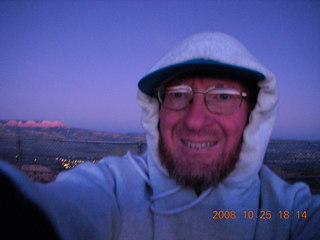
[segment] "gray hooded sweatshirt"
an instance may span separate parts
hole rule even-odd
[[[166,55],[151,69],[151,73],[169,66],[196,59],[208,59],[257,71],[266,77],[257,84],[260,88],[256,105],[250,115],[248,124],[245,128],[240,156],[235,168],[231,174],[216,187],[206,190],[199,196],[191,189],[178,185],[169,175],[166,169],[160,164],[158,152],[159,134],[158,130],[159,114],[159,102],[139,89],[137,98],[142,110],[142,123],[146,133],[147,151],[140,156],[129,152],[124,157],[107,157],[95,164],[87,163],[79,165],[73,169],[61,173],[54,182],[47,184],[33,183],[2,163],[1,169],[14,180],[24,194],[38,205],[47,215],[62,239],[70,240],[117,239],[161,240],[176,239],[217,239],[221,240],[244,239],[270,240],[305,239],[320,239],[320,197],[311,195],[309,188],[304,183],[288,184],[262,164],[271,133],[277,109],[277,89],[275,76],[257,61],[241,43],[229,36],[221,33],[205,33],[192,36],[181,43]]]

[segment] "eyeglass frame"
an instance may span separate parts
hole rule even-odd
[[[230,87],[226,88],[214,86],[209,87],[208,89],[204,90],[193,89],[192,87],[188,85],[183,84],[181,85],[171,86],[166,88],[164,87],[159,87],[157,90],[157,97],[159,102],[163,107],[163,99],[161,98],[161,94],[165,92],[169,88],[181,88],[182,90],[182,87],[192,94],[190,99],[189,101],[184,107],[176,109],[172,108],[168,108],[167,106],[164,108],[171,110],[182,110],[186,108],[193,101],[195,92],[196,93],[200,93],[204,94],[204,101],[207,108],[210,112],[222,115],[229,115],[233,114],[236,110],[240,108],[242,103],[243,99],[248,97],[248,96],[247,92],[243,91]],[[237,95],[238,97],[239,95],[240,99],[239,105],[229,112],[222,112],[211,110],[208,103],[207,98],[207,94],[214,89],[222,89],[233,90],[238,93]]]

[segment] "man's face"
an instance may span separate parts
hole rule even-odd
[[[167,168],[171,176],[173,177],[180,183],[190,187],[202,190],[210,186],[215,186],[233,170],[239,155],[243,132],[248,120],[249,110],[249,103],[244,99],[238,109],[229,115],[223,115],[215,113],[209,111],[205,103],[205,94],[195,93],[193,100],[187,107],[181,110],[170,110],[160,106],[160,121],[159,125],[160,135],[159,151],[162,164]],[[192,89],[205,90],[213,86],[221,86],[244,91],[244,87],[239,82],[235,81],[205,77],[183,78],[178,84],[189,85]]]

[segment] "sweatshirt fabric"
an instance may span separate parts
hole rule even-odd
[[[142,156],[129,152],[123,157],[107,157],[94,164],[90,163],[81,164],[73,169],[60,173],[54,182],[47,184],[34,183],[17,171],[2,163],[0,170],[12,179],[23,193],[43,210],[62,239],[70,240],[89,239],[133,239],[146,240],[155,239],[159,240],[176,239],[217,239],[221,240],[244,239],[270,240],[305,239],[320,239],[320,196],[312,195],[307,185],[303,183],[290,184],[284,181],[263,164],[264,157],[271,133],[277,110],[278,97],[276,79],[273,74],[257,61],[242,44],[233,38],[223,33],[202,33],[189,37],[168,53],[152,68],[151,72],[176,64],[195,59],[208,59],[253,70],[262,73],[266,78],[258,82],[259,90],[257,102],[249,117],[249,122],[244,131],[240,156],[235,168],[227,178],[214,188],[210,188],[198,195],[191,189],[178,185],[169,175],[167,171],[160,163],[158,152],[159,133],[158,129],[159,117],[159,104],[157,100],[139,90],[137,100],[142,109],[142,124],[145,130],[147,145],[147,150]]]

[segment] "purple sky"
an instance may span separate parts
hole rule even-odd
[[[187,36],[198,32],[219,31],[232,35],[245,44],[254,55],[278,76],[280,93],[280,106],[273,138],[320,140],[320,0],[272,0],[268,1],[256,0],[211,0],[124,1],[80,0],[54,1],[34,1],[0,0],[0,120],[59,120],[69,126],[114,132],[142,132],[140,121],[140,110],[135,100],[138,81],[162,55]]]

